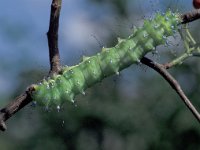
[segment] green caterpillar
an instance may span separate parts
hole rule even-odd
[[[52,77],[46,80],[44,80],[39,84],[35,85],[35,91],[33,94],[33,100],[42,105],[48,107],[57,107],[57,109],[60,109],[60,105],[64,103],[67,100],[73,102],[76,95],[80,93],[85,94],[85,90],[90,87],[104,79],[106,77],[115,74],[119,74],[119,71],[133,64],[140,62],[140,59],[147,53],[155,50],[156,46],[164,44],[167,40],[166,38],[173,35],[178,30],[178,26],[181,21],[180,15],[177,13],[173,13],[170,11],[168,11],[164,14],[157,13],[154,18],[155,19],[145,20],[143,27],[135,28],[133,34],[126,39],[118,39],[118,43],[115,47],[107,48],[102,48],[102,51],[94,56],[90,57],[83,57],[83,61],[77,65],[68,67],[63,67],[61,74]]]

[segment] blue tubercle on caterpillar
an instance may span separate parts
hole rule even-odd
[[[143,27],[135,28],[133,34],[126,39],[122,39],[118,38],[118,42],[116,46],[109,48],[102,48],[102,51],[93,56],[89,57],[83,57],[83,61],[77,65],[68,67],[62,67],[62,73],[54,76],[48,79],[44,79],[41,83],[34,86],[35,90],[32,96],[33,100],[39,104],[48,107],[57,107],[57,109],[60,109],[60,105],[67,101],[74,102],[74,97],[80,93],[85,94],[85,90],[90,87],[104,79],[106,77],[115,74],[119,74],[119,71],[133,64],[140,62],[140,59],[145,56],[149,52],[154,51],[157,46],[164,44],[169,36],[173,36],[178,29],[178,25],[180,24],[181,20],[179,13],[173,13],[170,11],[168,11],[164,14],[157,13],[154,18],[155,19],[145,20]]]

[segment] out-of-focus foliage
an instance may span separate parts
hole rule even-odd
[[[196,150],[200,149],[200,128],[199,124],[170,86],[158,74],[144,66],[137,65],[129,68],[125,70],[118,76],[109,77],[99,84],[91,88],[86,91],[86,96],[78,95],[76,104],[66,103],[60,112],[51,111],[47,112],[42,109],[43,108],[28,106],[21,111],[8,122],[8,131],[0,135],[0,149],[5,150],[14,150],[18,149],[23,150],[53,150],[57,149],[62,150],[152,150],[156,149],[169,150]],[[192,58],[180,66],[171,69],[171,73],[178,79],[186,92],[199,111],[200,109],[200,103],[199,98],[200,94],[200,79],[199,58]],[[45,73],[41,73],[41,69],[36,70],[30,70],[22,71],[18,78],[19,84],[13,95],[14,97],[28,85],[40,80]],[[115,1],[113,0],[89,0],[99,5],[106,3],[112,4],[120,15],[122,21],[128,14],[126,11],[126,1],[120,0]],[[167,53],[155,56],[157,61],[162,61],[162,59],[157,57],[172,57],[169,48],[167,48]],[[110,43],[114,43],[113,41],[116,37],[111,37]],[[192,30],[197,30],[196,26],[192,26]],[[175,47],[176,51],[181,51]],[[96,3],[97,1],[102,3]]]
[[[126,16],[128,15],[127,8],[126,10],[127,6],[127,0],[90,0],[91,2],[104,3],[108,3],[112,4],[117,11],[119,15]]]

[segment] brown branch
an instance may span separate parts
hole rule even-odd
[[[58,73],[60,70],[60,58],[58,44],[58,37],[59,19],[60,13],[62,0],[53,0],[51,6],[51,11],[50,18],[49,29],[47,33],[48,42],[49,50],[50,69],[50,74]]]
[[[31,94],[34,90],[34,86],[32,84],[26,91],[19,96],[13,101],[9,103],[6,107],[0,110],[0,129],[1,131],[5,131],[6,129],[5,121],[15,114],[17,112],[22,108],[32,101]]]
[[[154,62],[151,60],[145,57],[144,56],[141,60],[142,63],[148,66],[158,72],[171,86],[176,92],[185,104],[193,114],[200,123],[200,115],[196,109],[187,97],[183,91],[180,85],[179,84],[173,77],[161,64]]]
[[[62,0],[52,0],[51,8],[50,21],[49,25],[49,29],[47,33],[49,49],[50,68],[50,75],[57,73],[60,71],[60,59],[58,45],[58,35],[59,19],[61,7],[61,4]],[[34,86],[30,86],[27,90],[10,103],[4,108],[0,110],[0,129],[1,131],[5,131],[6,130],[6,126],[5,121],[15,114],[17,112],[22,108],[28,104],[32,101],[31,94],[34,90]]]
[[[49,30],[47,33],[49,49],[50,69],[50,74],[58,73],[60,70],[60,59],[58,45],[58,35],[59,19],[61,7],[61,4],[62,0],[52,0],[51,10],[50,21]],[[0,112],[0,130],[5,131],[6,129],[5,121],[8,119],[25,106],[32,101],[31,96],[32,91],[34,91],[34,89],[31,85],[30,87],[27,91],[23,93],[18,97],[7,105],[6,107],[1,109]],[[183,17],[183,22],[190,22],[195,20],[199,18],[198,15],[198,13],[191,15],[191,13],[189,13],[182,15]]]
[[[182,22],[180,23],[185,24],[191,22],[200,18],[200,11],[196,10],[182,15],[181,14]]]

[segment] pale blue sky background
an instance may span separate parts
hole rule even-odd
[[[49,64],[47,40],[46,37],[46,33],[48,29],[51,0],[3,0],[0,5],[0,67],[0,90],[1,100],[7,99],[3,97],[6,96],[15,88],[19,74],[23,70],[37,68],[48,71]],[[90,3],[86,0],[63,0],[63,4],[61,14],[59,37],[59,41],[62,63],[71,65],[79,62],[81,56],[94,54],[100,49],[100,44],[106,45],[106,38],[108,38],[110,31],[113,30],[117,33],[113,37],[121,34],[117,31],[118,27],[116,26],[122,26],[127,29],[133,24],[138,25],[140,21],[142,21],[143,16],[151,16],[157,9],[162,10],[166,9],[168,4],[173,3],[175,7],[180,7],[181,11],[190,10],[192,9],[191,4],[191,0],[178,0],[177,2],[170,0],[169,1],[163,0],[147,0],[143,1],[139,0],[134,1],[130,0],[127,6],[127,8],[130,13],[130,17],[125,20],[119,21],[115,14],[115,11],[113,6],[109,4],[100,5],[96,5],[96,3]],[[92,35],[93,35],[99,40],[97,41]]]

